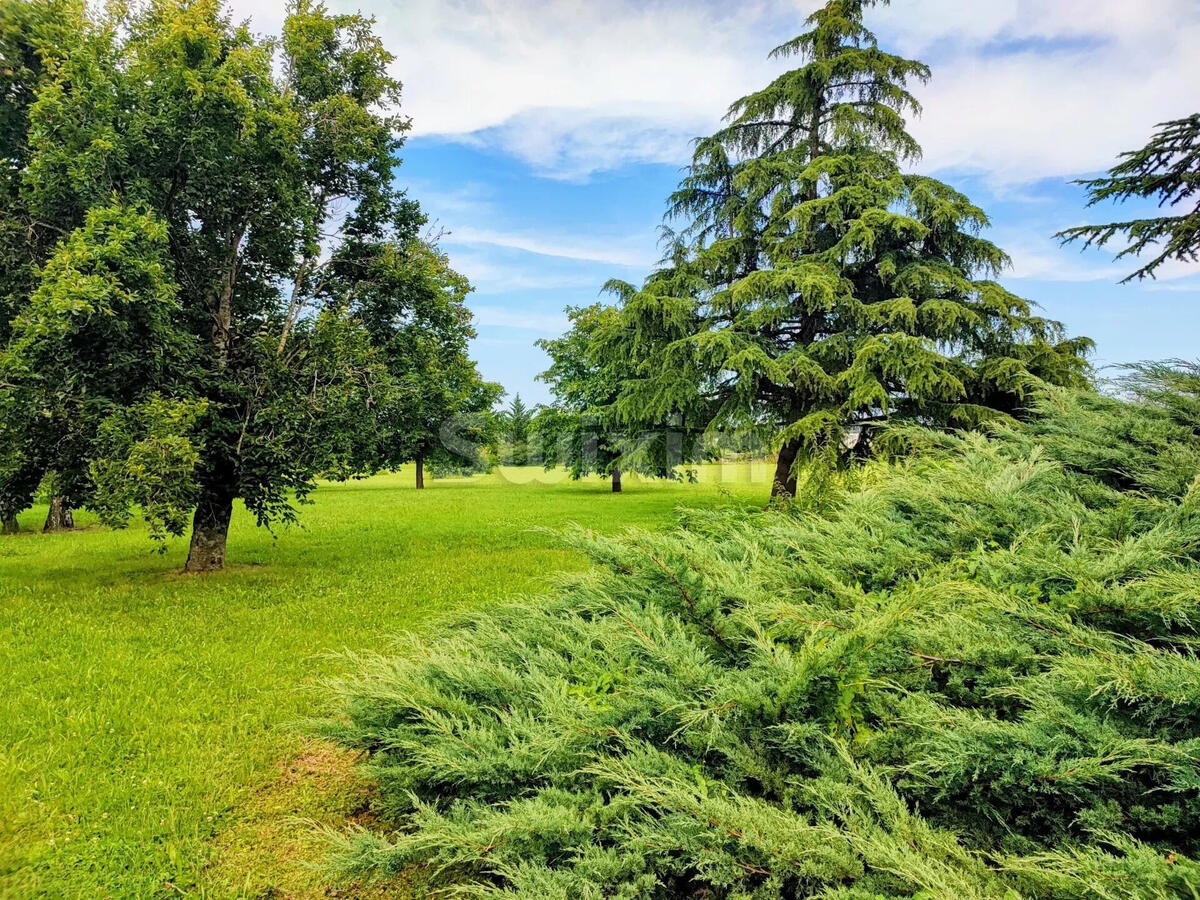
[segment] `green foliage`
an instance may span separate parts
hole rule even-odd
[[[683,418],[675,414],[642,419],[640,428],[630,428],[619,408],[623,388],[637,372],[635,360],[611,337],[620,326],[617,309],[597,304],[566,310],[573,327],[561,338],[538,341],[538,346],[551,357],[551,367],[539,377],[549,385],[556,402],[540,410],[532,427],[534,447],[548,469],[563,464],[574,478],[625,471],[661,478],[681,478],[677,466],[703,459],[705,454],[696,429],[687,426]]]
[[[117,204],[90,210],[83,225],[61,241],[42,268],[37,287],[11,323],[8,347],[0,355],[0,369],[8,389],[0,394],[6,414],[0,428],[0,458],[4,458],[0,489],[9,508],[22,509],[30,501],[33,488],[45,473],[53,470],[56,489],[74,507],[90,500],[94,492],[87,468],[101,424],[120,407],[134,407],[158,391],[178,391],[196,348],[174,327],[181,310],[167,255],[167,230],[161,221],[150,215]]]
[[[557,596],[501,608],[403,656],[368,658],[358,676],[336,684],[345,717],[325,730],[348,746],[368,751],[387,832],[358,830],[339,839],[338,867],[347,872],[393,874],[415,866],[437,870],[459,895],[538,898],[836,898],[840,900],[1192,897],[1200,890],[1200,758],[1200,634],[1200,481],[1200,370],[1146,369],[1131,384],[1137,403],[1060,390],[1044,392],[1028,425],[1000,424],[989,435],[907,430],[896,436],[923,451],[872,469],[869,477],[814,512],[694,512],[672,532],[608,537],[577,531],[570,542],[587,551],[600,568],[567,581]]]
[[[1151,277],[1165,263],[1172,260],[1196,262],[1200,257],[1200,112],[1185,118],[1164,123],[1144,148],[1122,154],[1122,160],[1103,177],[1078,182],[1087,188],[1090,207],[1105,201],[1124,202],[1134,198],[1156,200],[1160,209],[1181,209],[1180,214],[1136,219],[1103,225],[1083,226],[1067,229],[1058,235],[1064,242],[1083,241],[1083,247],[1105,246],[1121,235],[1129,242],[1117,255],[1117,259],[1140,255],[1148,249],[1155,255],[1122,282]]]
[[[523,466],[530,464],[531,456],[529,446],[535,419],[540,410],[536,408],[530,409],[517,393],[513,398],[509,405],[498,414],[498,423],[503,444],[500,448],[499,455],[502,462],[508,465]]]
[[[8,323],[32,288],[37,268],[58,236],[79,222],[45,221],[32,216],[22,191],[23,173],[30,160],[29,127],[31,110],[41,90],[54,79],[57,62],[78,42],[84,6],[74,0],[3,0],[0,4],[0,338],[6,338]]]
[[[97,450],[91,473],[97,494],[91,505],[104,524],[125,528],[135,506],[141,508],[152,538],[158,541],[160,550],[165,550],[166,536],[182,533],[195,502],[194,472],[200,458],[200,450],[195,437],[197,424],[206,411],[204,400],[189,403],[153,396],[140,405],[121,409],[103,422],[96,440]]]
[[[357,320],[362,322],[377,349],[390,378],[390,393],[377,399],[373,421],[372,466],[379,469],[418,460],[444,472],[478,469],[483,449],[495,441],[497,425],[492,409],[504,390],[497,384],[484,381],[468,354],[468,343],[476,336],[465,300],[472,289],[466,278],[451,268],[447,256],[429,241],[414,239],[385,248],[364,264],[368,274],[351,292],[347,301]],[[350,252],[336,264],[351,267],[363,264]]]
[[[1019,410],[1038,384],[1081,385],[1090,341],[1066,338],[1060,325],[1036,315],[1031,304],[994,281],[1009,262],[1003,251],[979,235],[989,220],[968,198],[940,181],[906,172],[903,164],[921,151],[906,129],[905,117],[920,111],[910,86],[930,77],[926,65],[884,52],[863,23],[864,0],[831,0],[808,19],[809,30],[775,50],[775,56],[800,56],[804,64],[732,105],[724,129],[698,142],[690,171],[671,199],[668,258],[640,287],[619,284],[620,310],[597,334],[592,357],[627,361],[615,412],[634,428],[679,416],[718,431],[755,430],[784,451],[780,487],[794,494],[795,471],[787,473],[787,459],[840,450],[853,432],[857,450],[865,450],[878,424],[902,420],[971,427]]]

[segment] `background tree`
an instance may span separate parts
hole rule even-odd
[[[1086,187],[1089,197],[1088,207],[1109,200],[1123,202],[1134,198],[1155,199],[1160,209],[1179,210],[1179,214],[1136,219],[1104,225],[1074,227],[1057,234],[1065,243],[1083,240],[1083,247],[1105,246],[1121,235],[1129,244],[1117,254],[1117,259],[1140,255],[1149,249],[1156,255],[1121,283],[1153,276],[1156,270],[1170,260],[1196,262],[1200,255],[1200,112],[1185,118],[1160,124],[1159,130],[1144,148],[1122,154],[1122,160],[1103,177],[1076,182]]]
[[[423,488],[426,465],[443,470],[474,470],[481,463],[481,448],[495,442],[498,427],[492,409],[503,391],[499,385],[484,381],[469,356],[469,342],[475,335],[471,314],[464,302],[472,287],[466,279],[450,267],[447,257],[428,241],[415,238],[377,254],[364,266],[368,274],[353,286],[349,303],[356,318],[364,323],[392,381],[391,396],[378,407],[371,468],[394,468],[406,462],[415,462],[417,488]],[[359,267],[360,261],[350,255],[337,261],[338,266]]]
[[[373,33],[371,20],[355,15],[330,15],[322,6],[301,0],[290,8],[280,41],[261,40],[230,21],[217,0],[157,0],[111,19],[84,16],[85,39],[69,47],[28,110],[28,163],[21,177],[22,200],[34,220],[78,222],[61,247],[70,260],[84,259],[80,277],[93,277],[109,292],[95,302],[153,309],[163,317],[128,323],[138,335],[121,334],[96,351],[113,365],[83,377],[91,361],[77,349],[55,355],[53,341],[71,331],[78,312],[52,298],[74,296],[47,283],[43,308],[58,317],[51,327],[33,317],[13,344],[13,372],[26,360],[49,361],[36,382],[6,386],[6,411],[25,396],[56,396],[61,407],[88,410],[73,426],[94,440],[72,451],[74,470],[88,470],[96,507],[117,523],[137,501],[160,534],[182,531],[182,510],[194,506],[189,571],[221,568],[233,501],[240,497],[261,524],[294,518],[294,502],[311,490],[318,474],[346,474],[371,462],[378,404],[394,408],[395,380],[354,302],[357,284],[414,242],[422,220],[416,205],[393,187],[392,175],[407,122],[396,114],[401,86],[386,73],[392,59]],[[147,304],[128,280],[161,267],[161,304]],[[148,235],[162,234],[162,241],[130,242],[122,230],[132,216],[143,216]],[[7,476],[2,490],[9,505],[27,505],[32,488]],[[155,373],[116,391],[120,367]],[[25,422],[47,418],[35,402],[20,408]],[[83,384],[109,385],[81,404]],[[462,395],[462,377],[443,368],[442,372]],[[439,356],[436,347],[422,346],[426,360]],[[96,210],[110,210],[109,219],[92,220]],[[148,448],[169,446],[174,452],[155,455]]]
[[[549,385],[556,401],[540,410],[534,423],[534,443],[547,468],[562,463],[576,480],[593,473],[610,476],[613,493],[622,491],[622,472],[634,472],[653,477],[680,478],[677,466],[703,458],[703,447],[698,432],[684,428],[683,419],[646,421],[641,429],[629,430],[617,407],[623,386],[634,374],[628,355],[615,341],[600,342],[599,335],[617,328],[619,313],[615,308],[598,304],[566,310],[573,327],[562,337],[537,343],[551,358],[551,367],[538,377]]]
[[[1000,249],[978,235],[989,222],[982,211],[948,185],[903,170],[921,151],[906,129],[905,117],[920,110],[909,86],[930,77],[926,65],[882,51],[861,18],[872,0],[832,0],[807,19],[808,31],[776,49],[775,57],[801,56],[806,63],[732,105],[725,128],[698,143],[691,170],[670,202],[669,214],[683,225],[671,233],[669,259],[639,288],[620,284],[621,307],[596,331],[594,357],[636,359],[612,406],[619,420],[632,428],[678,416],[721,430],[760,430],[780,449],[773,493],[795,494],[797,461],[803,454],[839,458],[851,447],[868,448],[874,425],[903,418],[945,425],[970,425],[1020,409],[1030,389],[1043,381],[1073,384],[1085,380],[1087,340],[1067,340],[1058,324],[1036,316],[1031,305],[993,280],[1010,261]]]
[[[504,461],[511,465],[522,466],[529,464],[529,450],[530,432],[537,410],[528,407],[517,393],[508,406],[499,413],[498,420],[501,436],[505,444],[503,453]]]

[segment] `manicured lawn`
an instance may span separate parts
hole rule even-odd
[[[83,530],[63,535],[22,534],[0,542],[0,897],[283,897],[320,878],[302,865],[307,827],[289,818],[298,815],[338,824],[358,803],[349,761],[304,738],[300,719],[322,711],[319,679],[346,670],[342,649],[385,649],[396,636],[412,630],[436,632],[436,615],[471,608],[544,586],[548,576],[584,563],[535,526],[558,527],[574,522],[602,530],[666,525],[678,506],[763,502],[767,493],[767,471],[728,466],[703,470],[700,485],[626,480],[626,493],[614,497],[600,478],[574,484],[529,468],[479,478],[433,481],[425,492],[414,491],[410,472],[321,488],[301,514],[303,525],[272,536],[238,510],[229,541],[229,571],[201,578],[179,576],[187,546],[179,540],[163,555],[153,553],[140,527],[118,533],[97,527],[86,513],[78,517]],[[43,508],[21,517],[26,530],[40,526]]]

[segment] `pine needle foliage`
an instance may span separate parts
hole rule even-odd
[[[821,510],[689,512],[672,532],[603,537],[581,531],[571,537],[599,566],[570,579],[556,596],[497,609],[398,657],[359,658],[360,674],[335,685],[345,715],[324,732],[367,753],[386,830],[362,830],[337,837],[337,867],[356,876],[432,869],[450,895],[548,900],[794,900],[1173,898],[1200,894],[1200,541],[1200,370],[1150,368],[1139,371],[1126,400],[1060,390],[1043,394],[1029,423],[960,436],[913,430],[899,437],[924,451],[876,469]]]
[[[1129,242],[1115,258],[1138,257],[1147,252],[1153,255],[1121,283],[1152,277],[1160,267],[1170,261],[1200,262],[1200,112],[1190,116],[1160,124],[1159,129],[1144,148],[1122,154],[1121,160],[1104,176],[1077,182],[1087,189],[1089,207],[1108,201],[1122,203],[1131,200],[1149,199],[1156,201],[1159,208],[1172,214],[1137,218],[1101,225],[1078,226],[1058,233],[1064,243],[1080,241],[1084,247],[1103,247],[1120,238]]]

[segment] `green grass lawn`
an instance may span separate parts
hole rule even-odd
[[[532,469],[432,482],[424,493],[412,489],[410,472],[320,488],[302,511],[302,524],[271,537],[239,509],[230,534],[228,571],[204,578],[179,575],[187,545],[175,541],[164,556],[153,552],[141,527],[117,532],[94,526],[86,513],[77,516],[83,530],[59,536],[24,533],[0,541],[0,897],[281,897],[289,874],[272,870],[301,861],[274,858],[259,844],[305,831],[285,816],[345,814],[351,790],[344,772],[323,770],[297,722],[322,710],[317,680],[345,670],[344,649],[385,649],[396,635],[415,629],[436,632],[436,615],[539,589],[551,574],[584,564],[536,526],[555,528],[575,522],[601,530],[666,525],[678,506],[762,502],[768,491],[764,468],[706,467],[698,485],[627,480],[625,493],[613,496],[602,479],[574,483]],[[33,509],[20,520],[29,533],[40,526],[45,509]],[[321,796],[325,782],[342,797]]]

